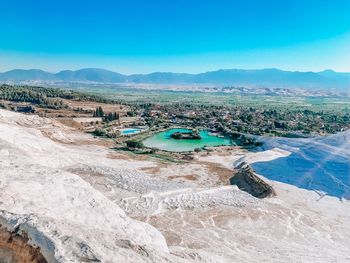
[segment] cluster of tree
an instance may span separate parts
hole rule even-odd
[[[18,102],[27,102],[40,105],[49,105],[51,101],[47,98],[52,97],[47,94],[46,95],[45,90],[38,90],[30,88],[15,86],[2,85],[1,87],[0,85],[0,98],[4,100],[6,100]]]
[[[93,135],[101,137],[111,138],[115,138],[117,137],[117,133],[112,130],[107,130],[102,128],[99,128],[95,129],[92,133]]]
[[[120,118],[120,117],[119,113],[115,112],[111,112],[107,114],[106,115],[101,106],[98,106],[94,112],[93,113],[93,117],[102,117],[105,122],[110,122],[115,120],[119,120]]]
[[[46,107],[55,107],[53,108],[67,107],[61,99],[77,100],[86,101],[91,101],[105,103],[114,103],[116,102],[93,94],[83,93],[65,89],[50,88],[44,87],[29,86],[9,85],[4,84],[0,86],[0,99],[11,101],[20,102],[28,102],[39,106]]]
[[[335,133],[346,129],[350,127],[350,116],[349,111],[319,111],[302,108],[285,108],[281,107],[277,109],[272,107],[258,107],[222,104],[224,105],[213,104],[187,103],[176,103],[165,104],[139,103],[130,104],[134,111],[138,111],[150,127],[162,127],[170,123],[194,127],[203,127],[215,129],[222,132],[229,131],[259,135],[268,134],[279,136],[300,136],[301,133],[307,134],[312,132],[319,133]]]
[[[97,107],[93,114],[93,117],[104,117],[105,115],[105,114],[101,106]]]
[[[108,122],[116,120],[119,120],[120,116],[119,113],[114,112],[113,114],[112,112],[110,113],[105,116],[104,117],[104,121]]]
[[[144,146],[142,142],[141,141],[133,140],[129,140],[125,142],[127,143],[126,144],[128,148],[133,149],[140,149],[144,148]]]

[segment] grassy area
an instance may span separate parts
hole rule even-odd
[[[138,103],[147,103],[168,104],[181,103],[197,105],[197,104],[237,106],[258,108],[265,109],[274,109],[279,110],[283,109],[296,110],[302,110],[306,109],[314,111],[350,112],[350,101],[348,98],[336,97],[304,97],[278,96],[256,95],[241,95],[222,93],[188,92],[181,91],[177,92],[173,91],[147,90],[136,89],[114,88],[83,88],[81,89],[91,93],[98,94],[110,99],[129,104]]]

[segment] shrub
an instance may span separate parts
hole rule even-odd
[[[93,135],[98,136],[106,136],[106,131],[105,131],[102,129],[99,128],[95,129],[92,133]]]
[[[134,140],[128,140],[130,141],[126,141],[126,144],[128,148],[133,148],[133,149],[137,148],[140,149],[144,148],[144,146],[142,142]]]

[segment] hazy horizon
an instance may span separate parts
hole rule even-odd
[[[222,70],[226,71],[235,70],[251,71],[268,70],[276,70],[290,72],[296,72],[305,73],[309,72],[316,73],[320,73],[326,71],[332,71],[336,73],[350,73],[350,69],[349,71],[337,71],[333,69],[329,68],[317,71],[313,71],[309,70],[310,71],[296,70],[290,70],[279,68],[274,67],[268,68],[218,68],[210,70],[204,71],[193,72],[175,71],[165,71],[159,70],[147,72],[128,72],[128,73],[112,70],[114,69],[104,68],[92,67],[70,68],[63,68],[56,71],[44,70],[46,69],[38,68],[32,68],[28,67],[30,68],[12,68],[8,70],[2,71],[0,71],[0,73],[5,73],[10,71],[19,70],[23,70],[27,71],[34,70],[38,70],[46,72],[53,74],[55,74],[59,73],[63,71],[76,71],[89,69],[93,69],[104,70],[125,75],[146,75],[154,73],[163,73],[186,74],[194,74],[192,75],[211,72],[214,72]]]

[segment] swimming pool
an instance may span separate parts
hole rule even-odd
[[[120,131],[122,135],[130,135],[139,133],[141,130],[142,129],[134,128],[124,128],[126,129],[121,129]]]

